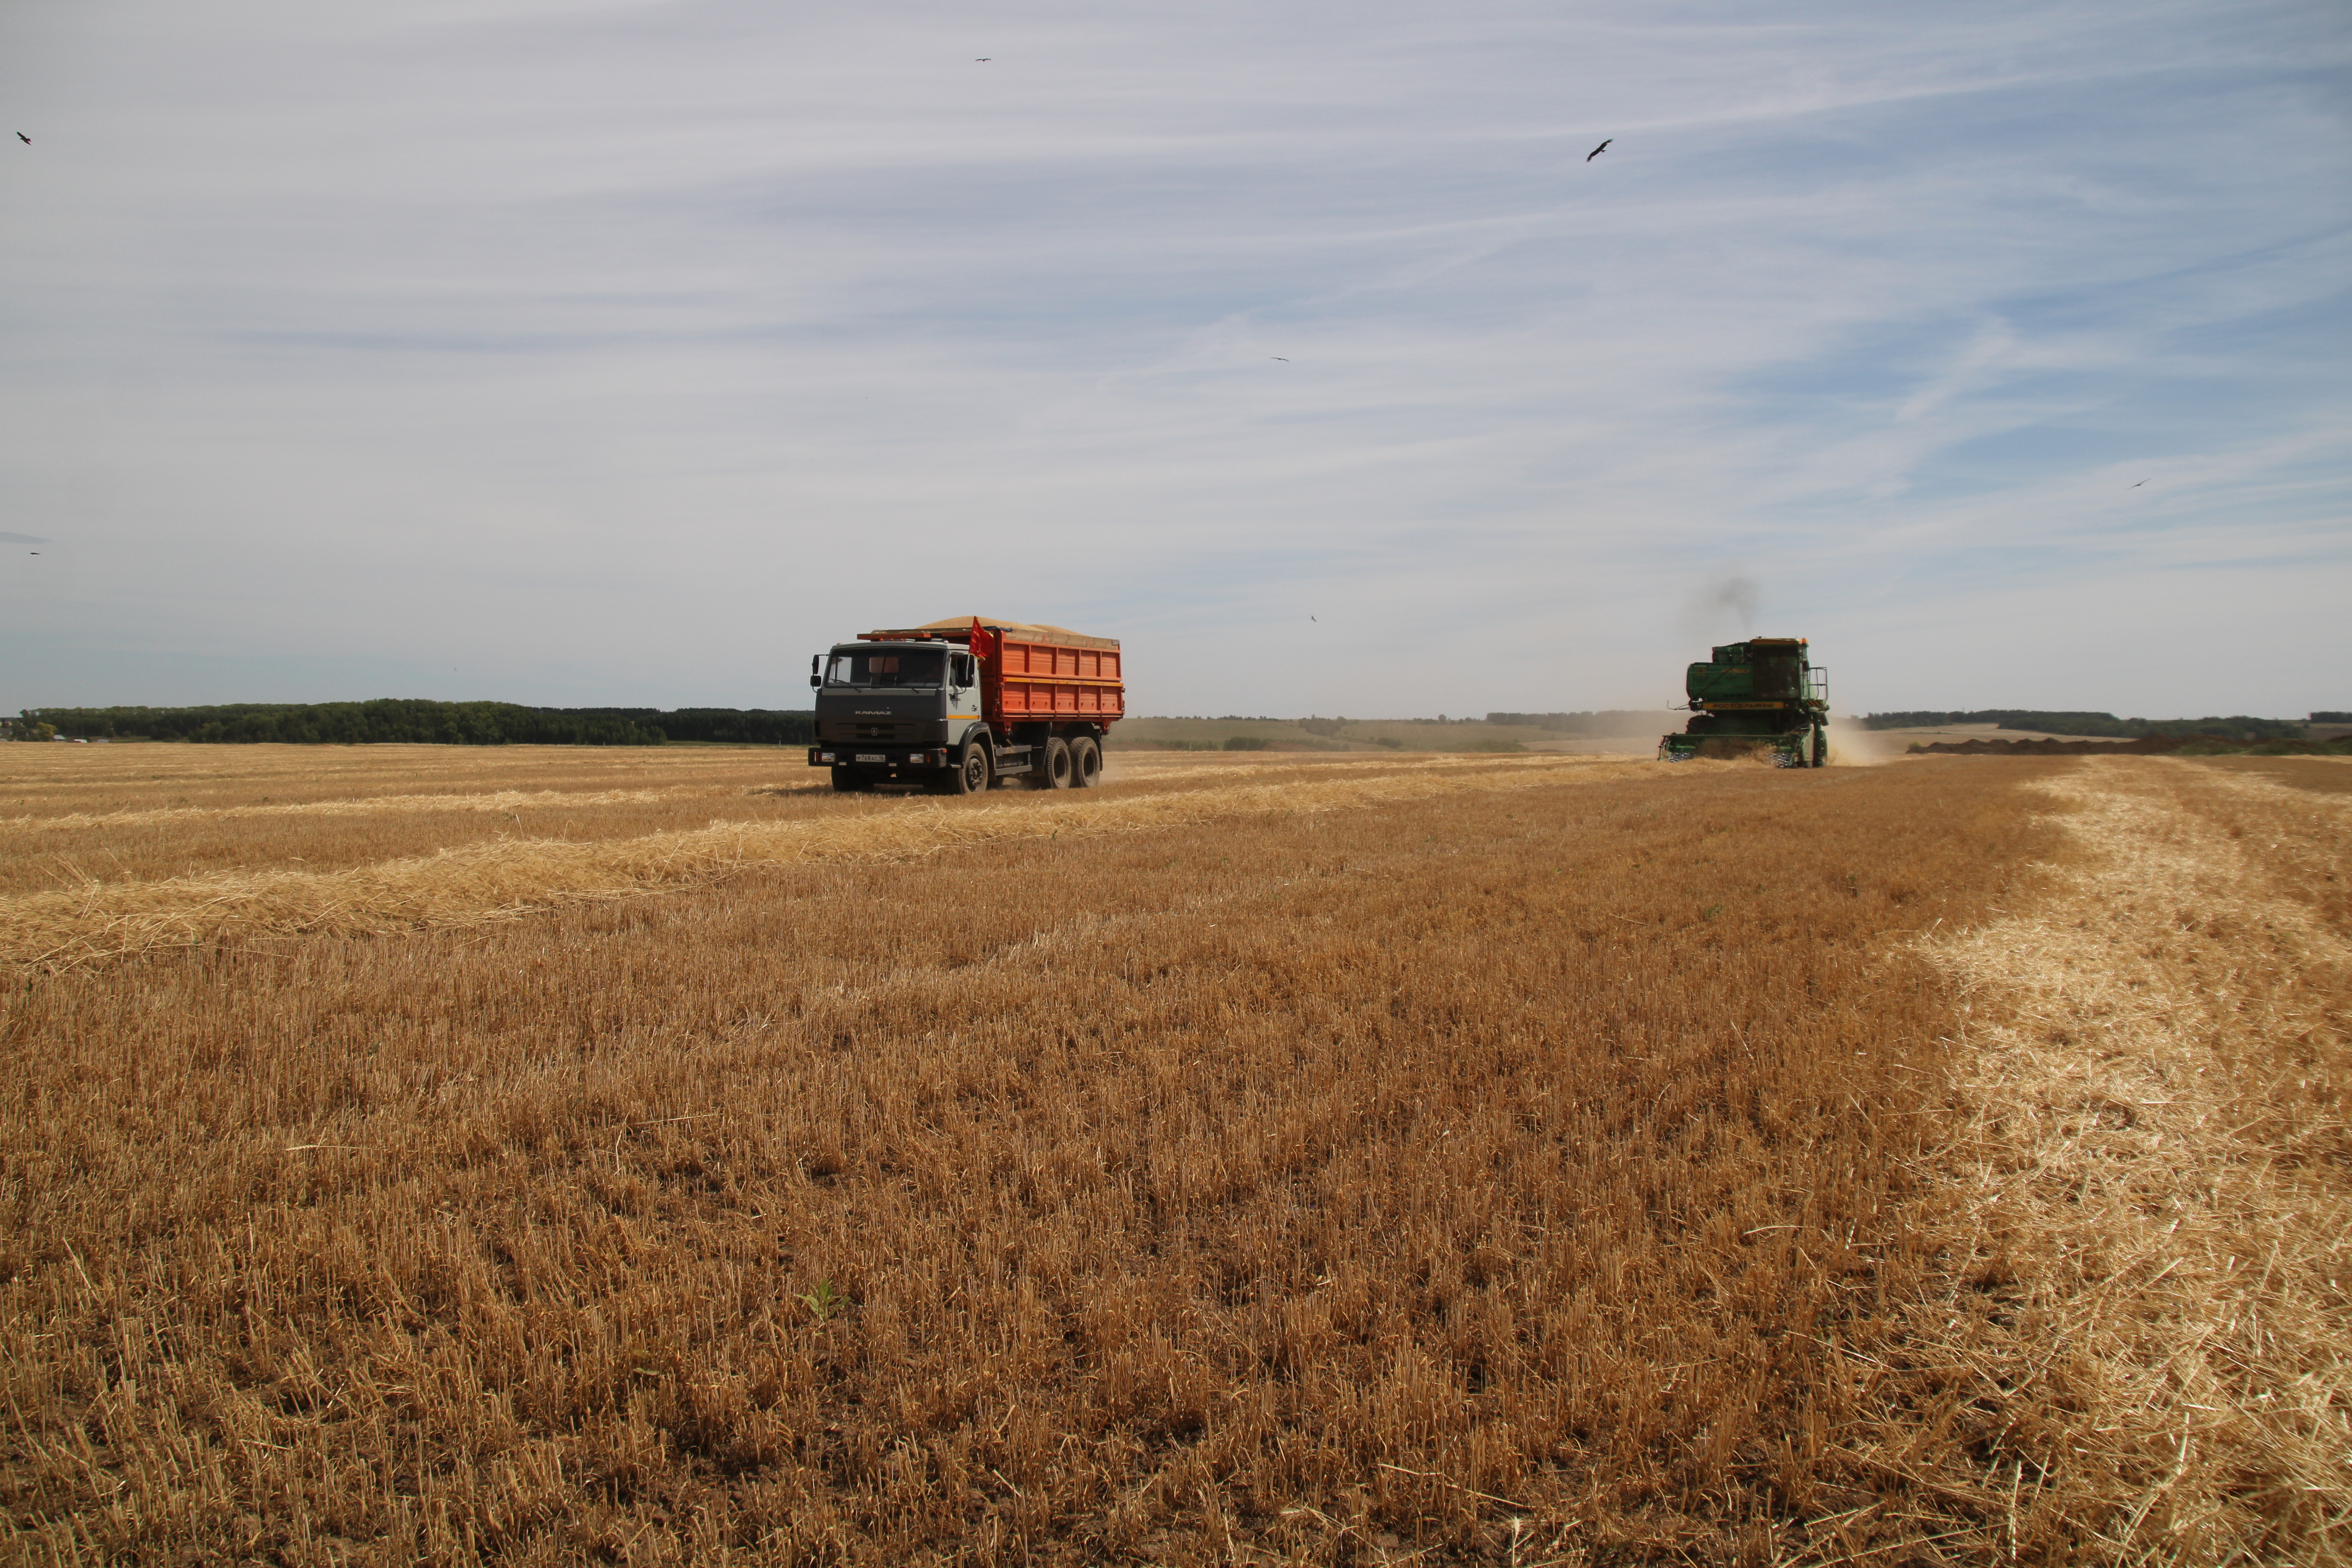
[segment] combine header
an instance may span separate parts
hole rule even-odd
[[[1694,712],[1684,731],[1663,736],[1659,751],[1661,760],[1677,761],[1697,756],[1727,757],[1769,752],[1778,767],[1823,766],[1827,752],[1828,684],[1826,669],[1808,663],[1808,642],[1802,638],[1751,638],[1744,642],[1714,647],[1712,662],[1689,665],[1686,675],[1687,705]]]

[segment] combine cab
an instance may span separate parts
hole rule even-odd
[[[1823,766],[1827,752],[1828,686],[1825,668],[1809,664],[1806,638],[1752,638],[1714,648],[1712,662],[1689,665],[1686,677],[1687,705],[1694,712],[1684,732],[1663,736],[1659,751],[1661,760],[1678,761],[1698,756],[1728,757],[1769,753],[1777,766]]]

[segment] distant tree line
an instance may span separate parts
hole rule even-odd
[[[1489,712],[1485,720],[1491,724],[1533,727],[1567,734],[1616,736],[1642,733],[1659,728],[1662,721],[1661,710],[1611,710],[1540,713]]]
[[[21,714],[20,732],[46,726],[65,738],[236,743],[358,744],[362,743],[656,745],[677,740],[800,746],[814,742],[813,714],[806,711],[718,709],[662,710],[621,708],[550,709],[487,701],[461,702],[385,699],[364,701],[306,704],[235,704],[178,708],[131,707],[27,709]]]
[[[2212,733],[2244,740],[2301,739],[2305,721],[2255,718],[2244,715],[2158,721],[2140,718],[2120,718],[2106,712],[1992,710],[1968,711],[1903,711],[1868,714],[1861,721],[1865,729],[1876,730],[1990,723],[2002,729],[2091,737],[2136,738],[2147,735],[2183,736]]]
[[[814,710],[688,709],[673,710],[651,710],[641,721],[659,730],[667,740],[680,741],[805,746],[815,742]]]

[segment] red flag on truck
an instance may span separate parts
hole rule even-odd
[[[997,638],[986,629],[975,616],[971,630],[969,647],[975,658],[983,658],[994,655],[998,650]]]

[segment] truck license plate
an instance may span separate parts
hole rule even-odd
[[[858,753],[855,760],[860,763],[885,763],[888,760],[885,754]]]

